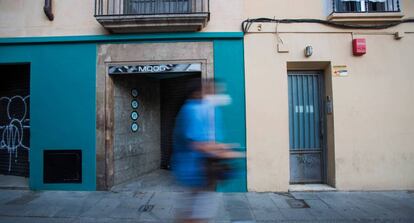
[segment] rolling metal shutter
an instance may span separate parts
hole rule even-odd
[[[27,63],[22,65],[4,65],[0,66],[0,174],[29,177],[29,163],[30,133],[30,76],[29,78],[30,67]]]

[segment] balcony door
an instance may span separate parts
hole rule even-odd
[[[124,7],[125,14],[138,14],[142,15],[157,14],[165,14],[186,13],[190,13],[192,8],[192,1],[188,0],[124,0],[125,4],[124,3]]]

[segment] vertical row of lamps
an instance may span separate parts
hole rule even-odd
[[[131,97],[132,95],[131,105],[132,111],[130,117],[132,121],[131,126],[131,130],[132,132],[136,132],[139,130],[139,126],[137,122],[138,118],[139,118],[139,114],[137,110],[139,106],[139,102],[137,96],[138,98],[138,90],[134,88],[134,89],[131,90]]]

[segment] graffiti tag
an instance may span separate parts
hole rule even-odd
[[[26,136],[24,130],[30,128],[29,121],[28,107],[29,103],[29,96],[21,96],[17,95],[12,97],[1,97],[0,100],[0,149],[4,149],[8,151],[9,157],[9,166],[8,170],[11,171],[11,165],[13,155],[17,160],[18,155],[17,149],[20,148],[29,150],[29,145],[26,145],[29,139],[24,140]]]

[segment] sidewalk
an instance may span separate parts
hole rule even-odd
[[[220,208],[213,222],[348,222],[414,222],[414,193],[405,191],[395,192],[297,192],[281,194],[271,193],[219,193],[220,199]],[[0,190],[0,223],[36,223],[63,222],[72,223],[89,222],[93,223],[122,222],[173,222],[175,198],[183,194],[182,192],[87,192],[53,191]]]

